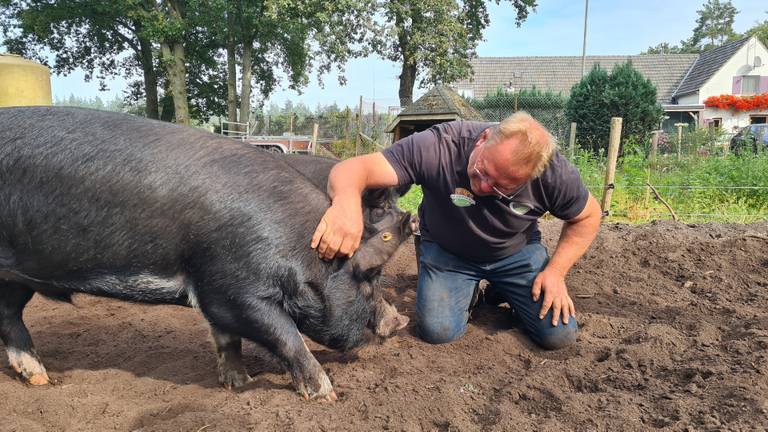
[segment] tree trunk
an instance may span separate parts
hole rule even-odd
[[[236,57],[235,28],[236,25],[233,11],[227,11],[227,20],[228,26],[227,44],[226,48],[227,52],[227,119],[230,121],[237,121],[237,87],[236,64]]]
[[[240,119],[239,122],[248,124],[250,119],[250,113],[251,107],[250,103],[251,95],[252,65],[253,40],[246,40],[243,44],[243,53],[242,62],[241,81]]]
[[[190,121],[186,85],[186,70],[184,48],[181,43],[165,41],[161,43],[161,49],[163,62],[166,66],[167,73],[170,84],[170,88],[174,103],[175,117],[178,124],[188,125]]]
[[[143,37],[138,37],[141,51],[140,59],[143,71],[144,90],[146,101],[146,116],[151,119],[159,119],[159,115],[157,83],[157,75],[154,69],[152,47],[151,42]]]
[[[404,55],[402,69],[400,76],[399,97],[401,106],[406,107],[411,105],[413,101],[413,90],[416,77],[417,67],[414,61],[407,56]]]

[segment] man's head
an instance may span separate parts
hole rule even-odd
[[[555,139],[540,123],[524,112],[517,112],[500,123],[487,129],[481,134],[469,159],[468,172],[473,193],[481,196],[490,195],[510,196],[531,179],[540,175],[546,168],[556,148]]]

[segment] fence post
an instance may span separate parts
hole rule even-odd
[[[610,138],[608,152],[608,163],[605,178],[603,195],[601,203],[601,208],[604,216],[609,216],[611,198],[614,186],[615,173],[619,149],[622,125],[623,118],[619,117],[611,117]]]
[[[682,160],[682,153],[681,149],[682,145],[682,128],[688,124],[686,123],[675,123],[675,125],[678,129],[678,160]]]
[[[657,155],[659,138],[661,131],[652,131],[651,143],[650,162],[650,166],[651,170],[656,170]]]
[[[576,133],[577,123],[573,121],[570,125],[569,148],[570,160],[573,161],[575,154]]]
[[[315,154],[318,144],[317,140],[318,140],[319,125],[316,121],[313,125],[312,146],[312,154]]]
[[[362,123],[362,105],[363,99],[362,94],[359,98],[359,103],[358,107],[356,131],[355,138],[356,138],[355,145],[355,156],[359,155],[361,141],[360,134],[362,131],[361,125]]]
[[[348,149],[348,147],[350,143],[350,129],[351,115],[351,111],[349,107],[347,106],[346,110],[345,123],[345,149]]]

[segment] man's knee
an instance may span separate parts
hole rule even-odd
[[[425,342],[433,344],[441,344],[451,342],[461,337],[466,332],[467,324],[465,323],[452,322],[449,320],[425,319],[421,318],[418,323],[419,335]]]
[[[578,334],[578,326],[574,320],[571,320],[568,325],[565,326],[561,324],[556,327],[551,327],[548,329],[542,331],[538,331],[531,335],[533,340],[541,347],[547,350],[557,350],[569,346],[576,342]]]

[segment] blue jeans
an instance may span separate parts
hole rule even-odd
[[[509,304],[520,316],[525,332],[536,343],[546,349],[558,349],[575,342],[579,327],[574,318],[570,318],[568,325],[563,325],[561,318],[556,326],[551,326],[552,310],[541,320],[538,316],[544,295],[535,303],[532,298],[531,288],[535,278],[548,262],[547,249],[539,242],[530,243],[515,254],[495,262],[485,263],[476,263],[462,259],[441,248],[438,244],[422,239],[420,246],[419,273],[416,304],[417,318],[420,334],[425,341],[436,344],[450,342],[462,336],[466,331],[474,290],[481,279],[488,279],[493,294]]]

